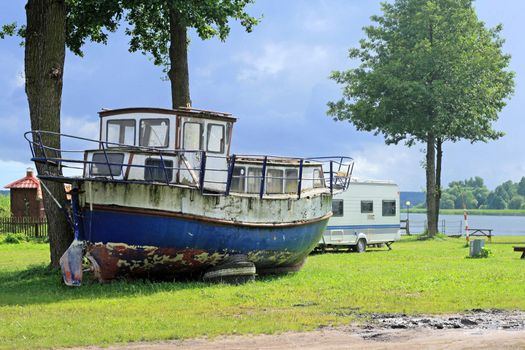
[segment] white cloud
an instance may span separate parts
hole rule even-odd
[[[421,165],[424,154],[420,152],[418,147],[409,148],[403,145],[391,146],[380,144],[371,143],[363,145],[358,151],[348,152],[354,156],[355,164],[353,175],[358,178],[366,179],[389,180],[393,180],[399,185],[402,190],[420,190],[419,184],[425,184],[425,172]]]
[[[99,119],[92,116],[82,116],[78,117],[66,116],[62,116],[62,125],[61,127],[62,133],[86,138],[98,140],[99,136],[99,129],[100,123]]]
[[[8,160],[0,160],[0,187],[2,190],[4,186],[12,182],[16,181],[16,180],[25,176],[27,168],[30,167],[34,169],[34,164],[27,162],[23,162]]]
[[[23,71],[19,71],[14,79],[13,84],[15,88],[23,88],[25,85],[25,75]]]
[[[234,57],[234,61],[239,62],[241,66],[237,75],[237,79],[242,82],[261,81],[276,78],[283,80],[287,77],[295,79],[299,77],[301,81],[308,80],[312,82],[320,77],[319,71],[323,71],[322,75],[326,76],[326,70],[330,65],[329,61],[330,57],[330,50],[327,46],[317,45],[311,46],[303,44],[291,44],[284,42],[271,42],[263,45],[259,52],[247,51],[243,51]]]

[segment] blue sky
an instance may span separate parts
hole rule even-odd
[[[233,23],[230,37],[224,43],[217,40],[200,41],[193,33],[189,53],[191,94],[194,107],[230,112],[239,118],[233,134],[233,152],[303,156],[348,155],[356,160],[354,175],[362,178],[391,179],[400,184],[402,190],[419,190],[424,187],[423,146],[385,146],[382,137],[358,131],[349,123],[332,121],[326,114],[326,102],[340,98],[340,87],[328,79],[330,72],[355,66],[347,57],[347,49],[354,47],[363,36],[362,27],[370,23],[370,16],[379,13],[380,1],[346,0],[260,0],[248,9],[251,14],[265,17],[250,35]],[[66,60],[62,112],[63,132],[96,138],[98,134],[98,112],[102,107],[111,108],[138,106],[170,107],[170,84],[162,79],[162,68],[154,66],[148,58],[138,53],[132,54],[127,51],[129,39],[121,32],[111,35],[108,46],[89,44],[85,47],[85,58],[79,58],[68,52]],[[525,175],[525,157],[524,146],[525,124],[522,119],[524,103],[525,50],[521,14],[525,13],[525,0],[477,0],[476,6],[480,18],[492,27],[501,22],[504,26],[503,35],[506,40],[504,50],[512,55],[511,67],[516,73],[516,93],[501,114],[496,127],[507,134],[503,139],[486,144],[450,143],[444,145],[443,183],[478,175],[483,177],[490,189],[508,179],[516,181]],[[2,132],[0,139],[0,185],[4,185],[22,176],[27,166],[31,166],[29,149],[23,138],[23,132],[29,129],[28,109],[23,80],[23,49],[18,45],[19,39],[0,40],[0,120]],[[25,22],[24,0],[6,1],[0,14],[0,23]]]

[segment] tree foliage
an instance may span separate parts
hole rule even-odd
[[[502,53],[503,40],[500,36],[501,26],[489,29],[477,17],[471,0],[397,0],[392,3],[382,3],[382,15],[371,17],[374,24],[364,28],[366,38],[362,39],[358,48],[349,49],[349,58],[361,62],[357,68],[332,73],[331,78],[343,86],[342,99],[328,103],[328,112],[335,120],[352,122],[359,130],[372,132],[383,135],[387,144],[403,142],[410,146],[417,142],[426,143],[427,202],[434,202],[428,213],[429,230],[433,235],[437,230],[437,218],[441,169],[442,142],[448,140],[454,142],[464,139],[473,142],[495,140],[504,134],[493,129],[492,125],[514,89],[514,73],[508,70],[510,56]]]
[[[131,37],[130,44],[130,52],[138,51],[152,56],[154,64],[169,67],[170,25],[170,12],[175,11],[180,15],[180,19],[186,28],[194,28],[200,38],[204,40],[216,37],[223,41],[228,37],[230,30],[230,19],[239,20],[241,25],[245,28],[250,33],[259,20],[245,12],[245,7],[255,0],[219,0],[197,1],[175,0],[123,0],[119,2],[122,9],[127,10],[125,18],[129,26],[125,32]]]
[[[187,28],[193,28],[199,37],[204,40],[215,37],[225,41],[230,31],[230,20],[238,20],[248,33],[260,21],[246,12],[244,8],[255,0],[200,0],[196,1],[176,0],[69,0],[71,4],[71,20],[69,24],[69,38],[70,47],[76,54],[81,54],[79,47],[83,44],[83,38],[90,37],[91,41],[106,42],[108,34],[90,26],[86,26],[84,22],[90,23],[94,20],[101,18],[99,25],[114,31],[120,23],[122,18],[126,24],[125,33],[130,37],[129,52],[140,52],[151,57],[154,64],[163,67],[171,82],[173,108],[191,104],[189,89],[189,80],[187,56],[187,47],[188,43]]]
[[[336,102],[329,102],[329,114],[340,120],[350,120],[358,129],[383,134],[387,143],[425,141],[429,131],[453,141],[467,139],[473,142],[496,139],[504,134],[493,129],[491,123],[497,120],[499,111],[505,106],[505,100],[513,91],[513,73],[507,70],[511,56],[502,53],[501,25],[488,30],[477,17],[471,0],[397,0],[394,4],[382,3],[383,16],[372,16],[376,25],[363,28],[368,39],[360,40],[360,47],[349,50],[349,58],[360,60],[361,66],[347,71],[334,71],[330,77],[338,83],[344,85],[343,98]]]
[[[476,177],[460,181],[453,181],[449,183],[448,188],[444,189],[441,204],[441,209],[462,209],[465,207],[468,209],[525,209],[525,196],[520,193],[519,189],[525,182],[525,175],[517,184],[510,180],[503,183],[496,187],[493,191],[489,191],[481,177]]]

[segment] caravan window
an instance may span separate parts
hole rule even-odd
[[[106,142],[115,143],[129,145],[135,145],[135,120],[108,120],[107,125]],[[108,145],[110,147],[114,147],[118,145]]]
[[[396,201],[394,200],[383,200],[382,203],[382,212],[383,216],[395,216],[396,214]]]
[[[207,151],[215,153],[224,153],[224,126],[217,124],[208,124],[207,129]]]
[[[333,200],[332,201],[332,208],[333,216],[336,217],[342,217],[344,214],[344,201],[341,199],[335,199]]]
[[[142,119],[140,123],[140,136],[139,145],[149,147],[158,147],[163,148],[168,146],[169,134],[169,119]]]
[[[183,145],[183,149],[188,150],[201,150],[201,144],[202,126],[200,123],[190,122],[185,122],[184,124]]]
[[[233,170],[231,182],[231,186],[230,191],[236,192],[240,192],[241,193],[245,191],[245,178],[246,172],[245,167],[241,167],[235,166]]]
[[[361,201],[361,213],[373,213],[373,201]]]

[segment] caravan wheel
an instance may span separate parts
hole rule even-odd
[[[366,250],[366,243],[365,239],[359,239],[357,243],[356,250],[359,253],[364,253]]]

